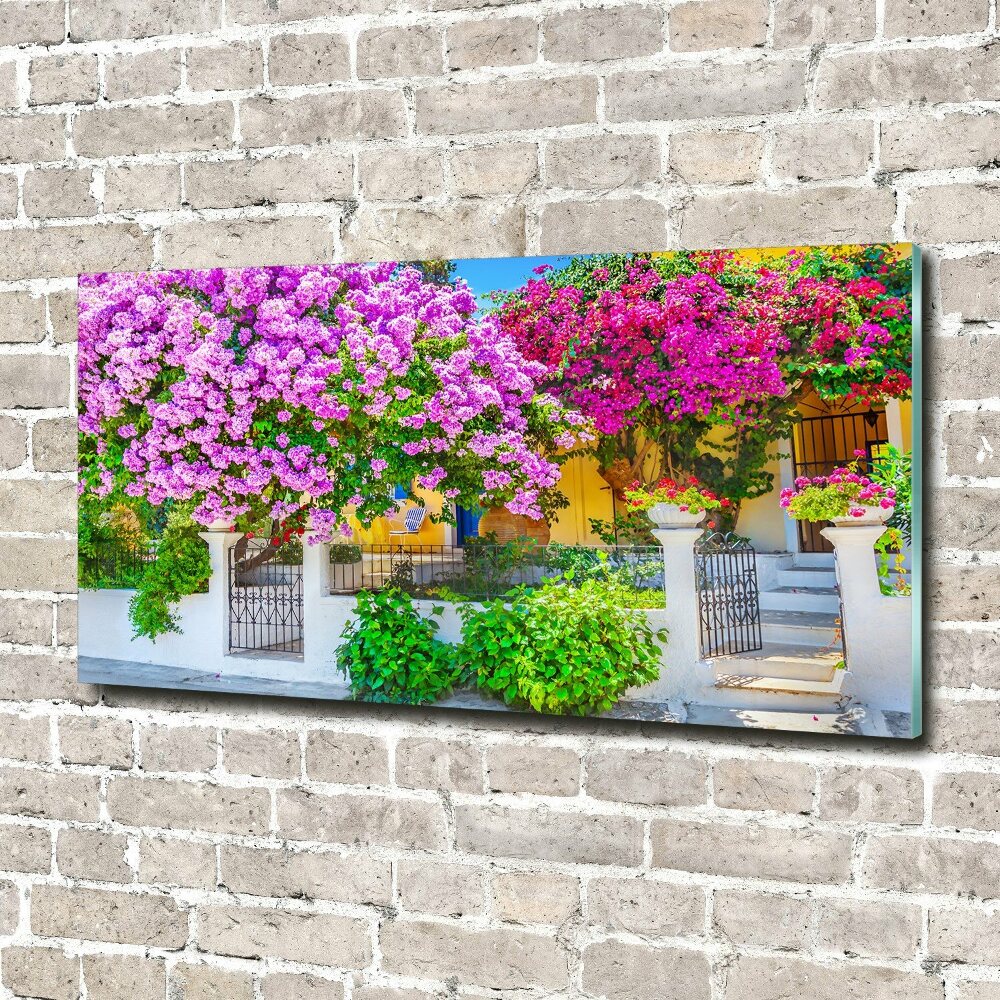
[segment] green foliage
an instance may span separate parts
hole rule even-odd
[[[419,261],[404,262],[401,267],[411,266],[419,270],[426,281],[438,284],[453,284],[456,265],[452,260],[439,258]]]
[[[590,530],[600,539],[603,544],[611,546],[620,544],[633,545],[655,545],[655,538],[652,533],[652,524],[644,511],[626,506],[616,512],[611,520],[588,518]]]
[[[329,559],[330,563],[341,564],[352,564],[361,561],[362,557],[362,551],[360,545],[349,543],[338,543],[329,545]]]
[[[632,553],[608,552],[600,549],[551,543],[545,550],[544,562],[547,568],[560,571],[560,576],[553,579],[553,583],[558,580],[568,586],[579,586],[588,580],[605,581],[619,588],[622,601],[626,607],[652,609],[665,607],[665,595],[661,582],[656,582],[663,570],[662,556],[659,548],[648,556],[636,556]]]
[[[342,633],[343,642],[336,649],[338,667],[350,680],[352,696],[355,700],[382,703],[425,704],[446,696],[461,679],[461,670],[453,659],[454,647],[436,638],[439,622],[419,615],[409,595],[397,589],[389,589],[377,592],[363,591],[357,595],[355,618],[347,623]],[[436,607],[432,613],[438,615],[442,609]]]
[[[403,552],[394,563],[389,585],[417,597],[432,597],[450,601],[478,600],[504,594],[513,588],[515,577],[537,562],[546,549],[530,538],[515,539],[504,543],[498,542],[494,532],[486,536],[468,538],[462,552],[462,562],[453,564],[454,570],[445,569],[435,574],[433,580],[418,583],[411,552]]]
[[[895,505],[892,516],[887,522],[887,527],[897,529],[908,544],[911,540],[912,522],[912,455],[889,444],[885,455],[879,456],[873,461],[870,477],[873,481],[886,487],[895,489]]]
[[[876,542],[874,547],[877,554],[877,568],[880,590],[884,596],[911,596],[912,586],[907,578],[905,568],[905,557],[902,550],[903,536],[901,529],[888,527]]]
[[[476,677],[479,690],[502,699],[508,705],[548,714],[585,715],[608,711],[628,688],[650,683],[659,677],[660,642],[666,642],[666,630],[654,632],[643,613],[627,606],[628,595],[617,580],[586,579],[578,586],[567,586],[561,581],[548,581],[538,589],[515,596],[509,605],[499,598],[480,609],[470,604],[458,607],[465,626],[458,656],[463,671]]]
[[[191,505],[177,504],[170,512],[166,520],[163,534],[157,545],[155,560],[151,561],[137,584],[137,589],[129,604],[129,616],[136,637],[144,636],[154,640],[159,636],[171,632],[181,632],[172,607],[180,598],[205,590],[210,574],[210,560],[208,546],[198,533],[202,528],[191,519]]]
[[[79,498],[78,517],[78,584],[81,589],[102,589],[133,588],[138,584],[151,557],[152,535],[148,527],[149,513],[145,506],[134,501],[130,504],[109,498],[101,501],[86,493]]]
[[[544,553],[544,547],[530,537],[518,538],[500,544],[494,532],[484,536],[468,540],[464,548],[464,571],[453,578],[442,577],[442,581],[456,590],[472,596],[491,596],[501,594],[510,589],[516,575],[530,565],[537,562],[538,555]]]

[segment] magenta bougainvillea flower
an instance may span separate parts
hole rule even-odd
[[[628,279],[616,290],[604,290],[588,301],[576,287],[554,287],[545,276],[530,280],[520,291],[522,298],[507,303],[501,313],[503,325],[527,355],[545,365],[553,385],[569,403],[591,417],[599,433],[611,435],[632,424],[643,409],[651,408],[672,422],[692,415],[714,422],[743,423],[753,419],[757,403],[786,390],[775,356],[783,343],[779,332],[763,323],[751,323],[711,273],[700,272],[664,280],[645,258],[639,258],[628,268]]]
[[[545,367],[526,358],[493,317],[477,318],[474,297],[462,281],[453,286],[427,281],[418,269],[383,264],[90,275],[80,280],[79,367],[81,489],[102,496],[117,492],[158,505],[169,499],[197,502],[193,518],[201,524],[263,516],[280,519],[306,508],[321,540],[344,528],[349,505],[364,524],[392,508],[392,484],[415,481],[463,504],[505,505],[514,512],[538,518],[540,495],[558,481],[558,452],[588,437],[584,418],[538,389]]]
[[[610,276],[607,266],[595,267],[583,280],[562,284],[559,275],[547,270],[501,300],[500,321],[528,357],[545,365],[550,388],[594,420],[598,432],[614,436],[624,428],[691,418],[737,426],[751,423],[769,399],[811,387],[823,398],[859,399],[875,402],[906,395],[910,389],[910,311],[904,298],[890,294],[885,283],[865,274],[848,277],[859,262],[827,253],[820,268],[815,257],[793,253],[752,266],[732,252],[716,251],[688,255],[693,273],[663,274],[647,257],[626,258],[624,280],[602,289]]]

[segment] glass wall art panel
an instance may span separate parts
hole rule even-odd
[[[885,737],[912,737],[920,733],[920,267],[917,247],[897,244],[688,251],[484,260],[443,260],[82,275],[79,282],[79,677],[85,682],[160,688]]]

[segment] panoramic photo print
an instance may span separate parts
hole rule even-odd
[[[90,274],[79,279],[79,677],[85,683],[906,738],[921,731],[919,455],[919,250],[911,244],[775,248]]]

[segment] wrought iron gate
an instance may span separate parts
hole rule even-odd
[[[230,653],[260,652],[275,655],[301,655],[303,647],[303,583],[301,545],[283,545],[274,559],[253,564],[269,545],[265,539],[252,539],[239,559],[234,546],[228,550],[229,646]]]
[[[703,656],[719,656],[759,650],[763,647],[755,550],[748,540],[730,533],[714,533],[699,541],[695,549],[696,577],[699,601],[701,650]]]

